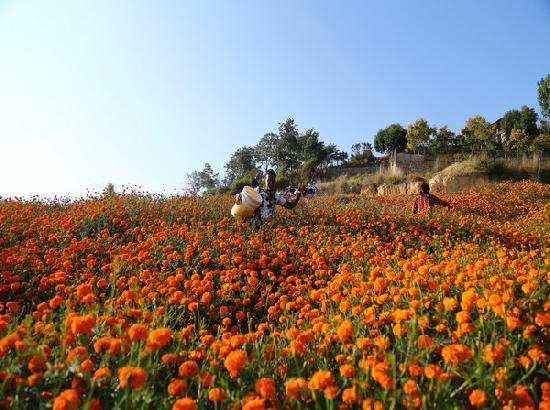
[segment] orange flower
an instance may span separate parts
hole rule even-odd
[[[144,340],[146,339],[149,333],[147,325],[143,324],[133,324],[130,328],[128,332],[129,337],[131,341],[135,341]]]
[[[463,345],[457,344],[453,344],[455,345],[450,345],[444,346],[441,353],[445,363],[452,365],[450,366],[455,366],[462,361],[470,358],[474,355],[469,348]]]
[[[180,376],[185,377],[191,378],[195,376],[198,372],[199,368],[196,362],[192,360],[188,360],[183,363],[179,366],[178,372]]]
[[[333,375],[330,371],[326,370],[320,370],[313,374],[312,378],[310,380],[308,385],[310,389],[315,390],[319,389],[323,389],[329,386],[333,385],[334,381]]]
[[[159,328],[150,332],[148,336],[146,347],[152,351],[156,351],[162,348],[168,344],[171,340],[172,336],[171,330],[167,328]]]
[[[285,393],[287,398],[297,400],[302,399],[307,394],[308,384],[306,380],[302,378],[295,378],[287,381],[285,385]]]
[[[429,364],[424,368],[424,372],[425,376],[429,379],[432,379],[439,378],[441,374],[442,371],[440,366],[436,364]]]
[[[342,341],[346,341],[350,339],[352,336],[354,328],[352,322],[348,320],[345,320],[340,324],[338,328],[337,333],[339,337]]]
[[[275,381],[271,378],[267,377],[264,377],[257,380],[255,384],[255,388],[256,392],[263,398],[269,400],[274,400],[276,391]]]
[[[185,380],[177,379],[172,379],[167,388],[168,393],[173,396],[179,396],[183,394],[187,389],[187,383]]]
[[[265,410],[265,406],[264,399],[254,398],[253,399],[247,400],[242,407],[242,410]]]
[[[485,392],[479,389],[473,389],[468,396],[471,405],[475,407],[482,407],[485,403],[486,399],[486,395]]]
[[[185,398],[177,399],[172,408],[172,410],[197,410],[197,406],[196,401],[189,397],[183,397]]]
[[[209,400],[213,402],[219,402],[223,401],[227,399],[227,395],[224,389],[220,388],[213,388],[209,390],[208,395]]]
[[[355,367],[347,364],[345,365],[340,366],[339,370],[342,377],[352,378],[353,377],[355,373]]]
[[[139,367],[126,366],[118,369],[118,375],[120,387],[124,388],[129,386],[132,388],[137,389],[143,387],[147,379],[147,376],[143,368]]]
[[[235,350],[230,353],[225,360],[224,363],[225,368],[230,372],[230,376],[233,378],[237,377],[237,376],[243,367],[246,361],[247,357],[246,353],[242,350]]]
[[[81,402],[77,390],[73,389],[68,389],[59,394],[54,400],[53,406],[53,410],[71,410],[79,406]]]
[[[103,367],[96,370],[92,378],[93,381],[99,384],[103,384],[107,383],[110,379],[112,374],[110,369],[105,367]]]
[[[360,390],[353,388],[347,388],[343,390],[342,395],[342,401],[346,403],[355,403],[361,401],[362,396]]]
[[[77,335],[78,334],[87,334],[91,332],[96,323],[95,316],[90,314],[91,315],[78,316],[72,317],[70,323],[70,328],[73,334]]]

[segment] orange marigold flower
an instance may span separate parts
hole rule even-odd
[[[337,332],[338,336],[340,340],[345,341],[349,340],[352,336],[354,328],[352,322],[348,320],[344,320],[339,326]]]
[[[88,358],[88,352],[86,347],[82,346],[77,346],[69,351],[67,355],[67,363],[71,364],[73,363],[75,359],[77,359],[81,362]]]
[[[361,401],[362,395],[361,396],[361,391],[359,389],[351,388],[347,388],[342,391],[342,401],[346,403],[353,403]]]
[[[308,384],[306,380],[302,378],[295,378],[287,381],[285,385],[285,393],[287,398],[297,400],[303,398],[306,393],[308,388]]]
[[[422,349],[426,349],[430,348],[433,344],[433,342],[430,336],[428,335],[419,335],[417,341],[418,339],[418,347]]]
[[[29,361],[28,365],[28,369],[32,372],[34,373],[39,372],[45,369],[47,360],[44,357],[33,355]]]
[[[144,340],[146,339],[149,333],[147,325],[143,324],[133,324],[130,328],[128,332],[129,337],[131,341],[135,341]]]
[[[439,378],[441,374],[442,370],[440,366],[436,364],[429,364],[424,368],[424,372],[425,376],[429,379],[432,379]]]
[[[227,399],[227,395],[224,389],[220,388],[213,388],[209,390],[208,395],[209,400],[213,402],[219,402],[223,401]]]
[[[183,394],[187,389],[188,386],[186,381],[185,380],[177,379],[173,378],[175,379],[172,379],[167,388],[168,393],[173,396],[179,396]]]
[[[172,410],[197,410],[197,406],[196,401],[189,397],[183,397],[183,398],[176,400],[172,408]]]
[[[267,377],[264,377],[257,380],[255,384],[255,388],[256,392],[263,398],[269,400],[274,400],[276,391],[275,381],[271,378]]]
[[[49,301],[49,305],[51,309],[55,309],[60,306],[64,299],[62,296],[58,295],[56,295]]]
[[[199,368],[197,363],[195,361],[191,360],[187,360],[179,366],[178,372],[180,376],[185,377],[191,378],[195,376],[198,372]]]
[[[110,379],[112,374],[110,369],[105,367],[103,367],[96,370],[92,378],[93,381],[100,384],[107,383]]]
[[[265,406],[264,399],[256,398],[252,398],[254,399],[249,400],[242,406],[242,410],[265,410]]]
[[[73,334],[87,334],[91,332],[96,323],[95,315],[89,314],[91,315],[77,316],[71,318],[70,323],[71,323],[70,328]]]
[[[246,361],[247,357],[246,353],[242,350],[235,350],[230,353],[225,359],[224,364],[225,368],[229,371],[231,377],[233,378],[237,377],[237,376],[243,367]]]
[[[120,387],[124,388],[129,386],[132,388],[137,389],[143,387],[147,379],[147,375],[142,367],[125,366],[118,369],[118,375]]]
[[[171,340],[172,334],[171,330],[167,328],[159,328],[150,332],[148,336],[147,341],[146,347],[151,350],[156,351],[162,348],[168,344]]]
[[[355,372],[355,367],[351,365],[347,364],[345,365],[340,366],[339,370],[342,377],[352,378],[354,376]]]
[[[444,361],[452,366],[455,366],[462,361],[470,358],[474,355],[469,348],[464,345],[459,344],[450,345],[444,346],[441,353]]]
[[[56,397],[53,404],[53,410],[71,410],[78,407],[81,403],[79,395],[77,390],[73,389],[66,389]]]
[[[320,370],[313,374],[312,378],[310,380],[308,385],[310,389],[315,390],[319,389],[323,389],[334,384],[334,379],[332,373],[328,370]]]
[[[485,404],[485,400],[487,400],[487,396],[483,390],[477,389],[473,389],[468,396],[469,401],[470,399],[470,404],[475,407],[480,407],[484,405]]]

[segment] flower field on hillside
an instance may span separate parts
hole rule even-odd
[[[318,408],[322,409],[443,408],[550,408],[550,186],[532,182],[494,184],[472,192],[443,196],[453,207],[422,216],[410,215],[411,198],[316,197],[302,201],[294,211],[278,209],[274,221],[259,228],[230,218],[231,198],[215,196],[193,199],[124,195],[67,202],[0,200],[0,408],[67,409],[209,409]]]

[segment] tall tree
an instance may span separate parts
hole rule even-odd
[[[545,77],[540,79],[537,84],[538,86],[538,99],[542,114],[546,119],[550,120],[550,74]]]
[[[467,120],[463,132],[464,141],[466,145],[470,147],[471,150],[492,150],[495,148],[496,140],[496,132],[494,126],[490,123],[481,115],[476,115]]]
[[[445,154],[450,152],[457,147],[458,143],[456,135],[445,125],[445,126],[439,128],[435,133],[429,143],[429,149],[435,154]]]
[[[240,177],[249,171],[256,170],[255,149],[252,147],[245,146],[236,150],[232,155],[229,161],[225,166],[226,171],[225,182],[229,185],[236,178]]]
[[[279,138],[278,134],[272,133],[265,133],[258,143],[255,148],[256,160],[260,163],[264,170],[264,174],[270,166],[273,167],[276,165],[274,162],[275,151]]]
[[[513,151],[524,150],[528,149],[532,141],[528,134],[523,129],[517,128],[511,129],[511,131],[505,142],[505,146],[509,149]]]
[[[538,129],[537,124],[538,116],[534,109],[525,105],[519,110],[515,109],[506,112],[501,121],[501,125],[507,137],[509,137],[513,129],[523,130],[531,139],[538,135]]]
[[[430,138],[435,132],[435,129],[429,126],[428,122],[423,118],[419,118],[413,123],[408,125],[406,137],[407,141],[407,148],[412,151],[416,151],[419,147],[426,148]]]
[[[300,159],[301,155],[301,148],[298,140],[299,134],[297,126],[292,118],[288,118],[285,122],[279,125],[279,138],[274,153],[274,159],[282,173],[292,178],[297,172],[301,163]]]
[[[407,132],[400,124],[396,123],[382,129],[380,129],[375,136],[374,141],[374,146],[376,151],[384,153],[389,153],[396,149],[397,152],[401,152],[405,149],[407,142]]]
[[[188,174],[187,175],[187,184],[188,190],[192,195],[196,195],[202,190],[213,190],[219,186],[219,175],[213,171],[212,166],[208,163],[206,163],[201,171],[194,171]]]

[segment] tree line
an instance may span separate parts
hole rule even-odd
[[[256,175],[262,176],[270,167],[278,172],[279,185],[284,186],[291,183],[304,183],[314,179],[319,172],[331,166],[346,164],[358,164],[367,165],[375,162],[374,149],[380,153],[403,152],[425,154],[435,156],[447,154],[472,153],[482,152],[496,154],[537,152],[550,155],[550,74],[538,81],[538,100],[541,111],[540,118],[534,109],[525,105],[508,111],[493,124],[480,115],[475,115],[467,120],[463,129],[457,134],[449,130],[448,126],[437,127],[430,125],[426,119],[420,118],[405,128],[399,123],[392,124],[378,131],[374,137],[373,145],[367,142],[354,143],[351,148],[351,155],[338,149],[335,144],[328,144],[322,141],[318,132],[312,128],[300,133],[294,119],[290,118],[279,124],[278,133],[265,133],[255,146],[244,146],[236,150],[225,165],[225,174],[223,178],[214,172],[210,164],[206,163],[202,171],[195,171],[187,175],[189,193],[195,194],[203,190],[211,191],[220,188],[234,192],[250,182]]]

